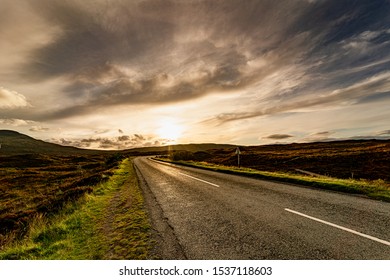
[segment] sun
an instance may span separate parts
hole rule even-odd
[[[158,134],[160,138],[176,141],[182,134],[183,129],[181,125],[180,125],[173,119],[165,119],[160,122],[159,127],[157,130],[157,134]]]

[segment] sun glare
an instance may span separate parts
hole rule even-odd
[[[166,120],[161,121],[159,127],[157,131],[157,134],[162,138],[171,140],[176,141],[181,135],[183,130],[181,126],[174,120],[170,119],[166,119]]]

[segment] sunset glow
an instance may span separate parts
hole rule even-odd
[[[174,120],[170,119],[167,119],[160,122],[159,128],[157,131],[158,136],[161,138],[169,140],[176,142],[179,138],[181,135],[183,130],[181,126],[177,124]]]

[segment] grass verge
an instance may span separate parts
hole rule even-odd
[[[48,218],[41,215],[35,218],[28,234],[21,240],[9,245],[0,252],[0,259],[24,259],[31,260],[38,259],[42,260],[49,259],[144,259],[153,258],[150,254],[152,246],[150,235],[150,227],[144,207],[143,198],[131,159],[125,159],[108,181],[97,186],[91,194],[87,194],[77,201],[68,204],[55,216]]]
[[[326,177],[315,177],[282,172],[273,172],[254,170],[256,169],[234,167],[230,166],[218,165],[205,162],[185,161],[175,161],[164,158],[156,158],[156,160],[187,166],[193,167],[225,173],[261,179],[273,180],[278,181],[303,185],[318,188],[343,192],[348,193],[364,195],[371,198],[380,200],[390,202],[390,185],[382,180],[371,181],[367,180],[346,179],[342,179]]]

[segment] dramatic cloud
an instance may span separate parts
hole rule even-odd
[[[249,112],[226,113],[218,115],[216,118],[208,121],[216,120],[219,122],[224,122],[250,118],[298,110],[318,110],[318,108],[326,108],[331,106],[350,105],[358,103],[363,99],[367,99],[370,96],[376,96],[385,92],[386,92],[386,98],[390,100],[390,72],[385,72],[366,79],[350,86],[326,92],[326,91],[318,95],[310,96],[303,94],[289,98],[288,96],[277,105],[270,106],[272,103],[270,99],[265,100],[260,110]]]
[[[308,114],[307,119],[322,112],[329,112],[331,118],[342,111],[345,137],[353,135],[349,129],[352,125],[358,135],[364,127],[367,131],[386,130],[382,121],[390,116],[384,108],[390,103],[390,2],[386,0],[356,1],[333,1],[247,0],[239,3],[235,0],[195,1],[167,0],[84,0],[23,0],[17,1],[1,0],[0,21],[0,75],[1,79],[0,96],[0,119],[29,119],[40,123],[42,128],[59,126],[76,131],[94,129],[101,139],[89,145],[106,148],[130,144],[135,134],[151,135],[160,129],[156,124],[161,118],[173,116],[182,119],[188,125],[186,139],[201,141],[208,135],[213,134],[214,139],[247,143],[260,140],[255,132],[257,124],[264,127],[268,121],[276,128],[265,132],[269,141],[289,138],[278,138],[278,131],[286,131],[277,124],[285,114]],[[300,136],[293,131],[294,140],[309,136],[317,130],[313,128],[308,131],[301,131]],[[240,136],[219,137],[215,131],[216,127]],[[329,122],[319,130],[334,131],[337,124]],[[139,139],[139,145],[153,144],[160,139]],[[370,115],[371,120],[363,120],[359,111]],[[123,137],[119,139],[112,138],[119,132]],[[317,121],[325,124],[323,115]],[[132,135],[127,140],[123,131]],[[77,145],[88,145],[78,140]],[[192,108],[190,104],[203,104]],[[166,108],[174,108],[168,114]],[[196,132],[188,127],[197,127]]]
[[[58,144],[77,147],[82,148],[103,149],[108,150],[117,150],[133,148],[138,147],[142,147],[159,146],[169,144],[170,140],[164,139],[159,139],[155,137],[149,136],[136,135],[129,136],[125,135],[117,137],[101,137],[93,138],[77,139],[69,140],[62,138],[59,139],[53,138],[50,141]]]
[[[115,5],[101,1],[93,5],[91,1],[36,1],[32,6],[37,14],[58,29],[51,42],[32,51],[31,58],[23,67],[23,76],[33,81],[41,81],[64,75],[70,80],[64,94],[70,98],[77,95],[80,103],[46,115],[47,118],[63,118],[78,114],[87,114],[99,107],[122,104],[177,102],[202,96],[208,93],[247,89],[258,85],[267,87],[262,99],[289,97],[297,91],[316,83],[321,72],[335,72],[335,63],[342,68],[357,61],[377,62],[376,57],[368,59],[369,55],[388,48],[386,40],[377,38],[387,36],[387,30],[364,30],[376,25],[385,15],[381,12],[379,4],[362,4],[353,6],[326,1],[313,2],[297,1],[246,1],[245,5],[237,5],[237,1],[200,1],[194,2],[172,1],[117,1]],[[377,19],[363,18],[367,6],[374,9]],[[327,103],[326,97],[321,101],[310,101],[306,104],[296,103],[296,107]],[[366,51],[356,53],[350,49],[365,45]],[[257,112],[243,116],[250,117],[264,114]],[[264,113],[281,111],[270,108]],[[337,84],[342,76],[334,79]]]

